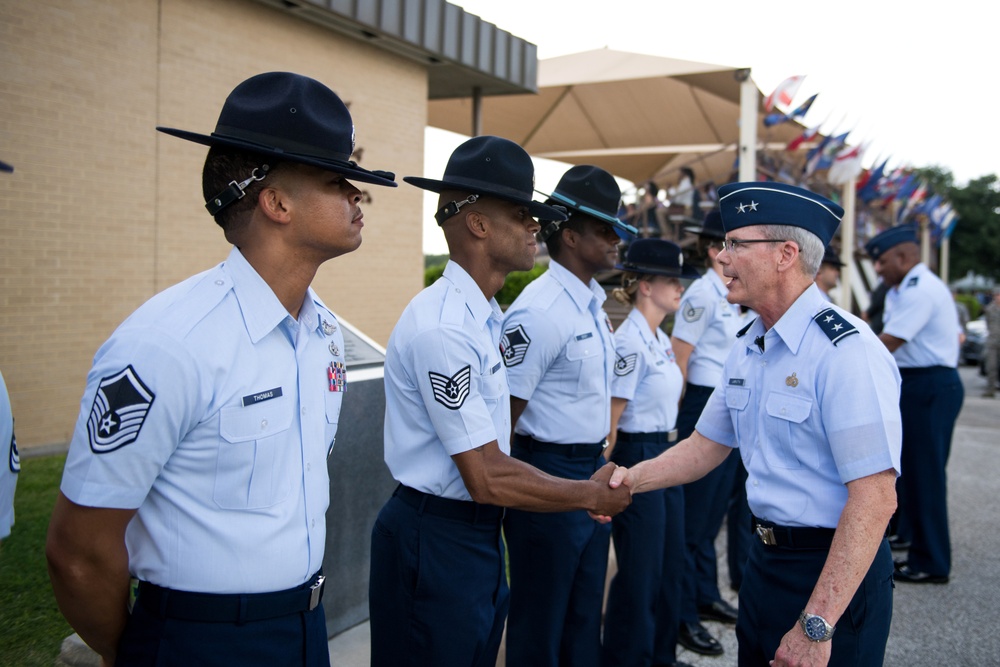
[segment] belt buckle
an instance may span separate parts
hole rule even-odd
[[[776,539],[772,528],[758,524],[755,528],[756,534],[762,542],[764,544],[768,546],[776,546]]]
[[[326,575],[320,575],[312,586],[310,586],[309,611],[313,610],[320,604],[325,583]]]

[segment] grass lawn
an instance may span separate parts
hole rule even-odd
[[[21,667],[52,666],[59,653],[62,640],[73,632],[57,609],[48,577],[44,555],[45,536],[56,497],[66,455],[33,458],[22,457],[22,465],[15,496],[15,524],[10,535],[0,547],[0,655],[0,665]]]

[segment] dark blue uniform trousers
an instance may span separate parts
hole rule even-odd
[[[900,404],[903,433],[901,459],[901,475],[896,484],[901,508],[899,532],[911,539],[907,562],[912,570],[936,575],[949,576],[951,565],[950,536],[948,522],[946,466],[950,453],[953,430],[964,399],[964,389],[956,369],[944,367],[901,369],[902,381]]]
[[[799,627],[798,619],[809,598],[827,558],[828,549],[796,549],[766,546],[756,539],[751,542],[750,552],[739,597],[739,616],[736,629],[739,646],[738,664],[742,667],[766,667],[773,658],[783,636],[791,630]],[[874,560],[847,609],[836,624],[829,667],[874,667],[882,665],[892,617],[893,561],[887,540],[883,540]]]
[[[137,601],[129,618],[119,646],[116,667],[147,667],[154,665],[161,667],[230,667],[234,665],[253,667],[329,667],[330,663],[325,616],[322,605],[310,610],[270,619],[243,623],[192,621],[169,618]]]
[[[604,666],[640,667],[658,663],[671,664],[675,662],[681,587],[684,570],[683,525],[683,490],[675,487],[636,495],[628,508],[612,520],[612,532],[618,568],[609,588],[603,637]],[[643,434],[632,434],[629,442],[623,442],[620,434],[611,459],[617,464],[628,467],[661,454],[666,446],[655,438],[643,439]]]
[[[597,667],[600,663],[601,639],[601,617],[611,529],[609,524],[598,524],[584,511],[545,513],[508,510],[503,524],[509,553],[511,601],[506,640],[507,664],[511,667],[532,667],[566,665],[577,667]],[[604,456],[576,458],[565,454],[524,450],[515,444],[511,455],[555,476],[572,479],[588,479],[605,463]]]
[[[373,527],[369,592],[372,667],[495,667],[509,602],[500,521],[464,521],[437,516],[410,505],[394,495],[383,507]]]
[[[681,621],[689,623],[698,622],[697,607],[721,600],[718,583],[715,541],[725,517],[734,504],[727,530],[728,540],[735,552],[730,558],[731,580],[740,581],[742,565],[746,558],[750,520],[749,510],[745,500],[745,489],[738,487],[740,477],[745,478],[739,453],[734,451],[718,466],[700,479],[683,486],[685,515],[686,567],[681,607]],[[678,417],[678,437],[683,440],[692,434],[713,388],[688,383]]]

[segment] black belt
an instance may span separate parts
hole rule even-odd
[[[426,493],[400,484],[393,494],[407,504],[421,512],[444,518],[471,523],[497,523],[503,518],[504,508],[499,506],[477,503],[473,501],[464,501],[446,498]]]
[[[901,376],[914,376],[935,374],[950,371],[957,371],[957,369],[952,367],[938,365],[938,366],[898,368]]]
[[[677,428],[667,432],[632,433],[628,432],[618,431],[617,436],[616,443],[644,442],[667,445],[676,443],[678,440],[678,433]]]
[[[204,622],[244,623],[269,619],[313,610],[320,605],[326,578],[319,572],[306,583],[294,588],[275,592],[243,594],[217,594],[180,591],[166,588],[144,581],[138,581],[137,603],[163,618]]]
[[[573,458],[597,458],[602,454],[607,444],[606,440],[599,443],[587,444],[564,444],[543,442],[526,435],[514,434],[513,443],[516,447],[535,452],[561,454]]]
[[[751,529],[764,545],[795,549],[827,549],[831,546],[835,530],[834,528],[792,527],[778,526],[751,516]]]

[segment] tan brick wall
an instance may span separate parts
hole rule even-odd
[[[398,176],[421,173],[426,109],[426,71],[419,65],[249,0],[0,0],[0,159],[15,166],[14,174],[0,174],[0,366],[11,393],[20,447],[65,443],[72,433],[87,372],[96,349],[130,312],[157,292],[224,259],[230,248],[201,203],[200,173],[206,147],[155,132],[156,124],[209,134],[227,93],[240,81],[261,71],[293,70],[323,81],[350,103],[365,167],[395,171]],[[422,287],[421,191],[404,184],[396,189],[367,186],[373,201],[365,206],[364,243],[359,251],[324,265],[313,286],[332,309],[384,345],[405,303]]]

